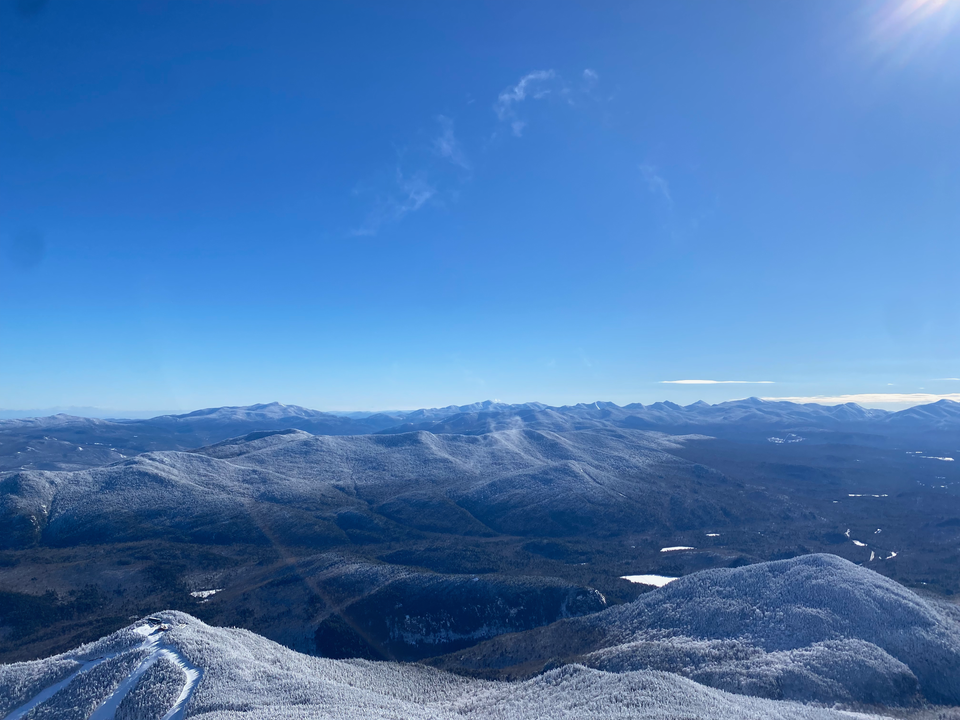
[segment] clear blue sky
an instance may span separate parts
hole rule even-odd
[[[0,408],[88,407],[171,410],[277,400],[324,409],[410,408],[491,399],[564,403],[602,399],[616,402],[901,393],[960,394],[960,0],[753,2],[519,3],[121,2],[17,0],[0,9]],[[689,379],[772,382],[766,385],[662,383]]]

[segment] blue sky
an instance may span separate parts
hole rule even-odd
[[[496,398],[508,402],[640,401],[855,395],[867,404],[960,396],[960,0],[864,2],[417,3],[20,2],[0,8],[0,408],[92,407],[170,410],[277,400],[323,409],[413,408]]]

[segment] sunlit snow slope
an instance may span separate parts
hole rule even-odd
[[[435,720],[473,718],[543,718],[588,720],[592,718],[675,718],[679,717],[802,720],[850,718],[850,713],[728,694],[667,673],[645,671],[613,673],[573,665],[555,669],[531,680],[513,683],[472,680],[416,665],[328,660],[301,655],[247,631],[212,628],[183,613],[165,612],[69,653],[46,660],[0,666],[0,712],[11,718],[170,720],[183,717],[210,720],[238,720],[242,718],[317,719],[423,718]]]
[[[629,603],[587,616],[516,634],[502,636],[435,662],[441,667],[472,673],[511,669],[507,675],[526,675],[555,663],[575,661],[607,671],[669,670],[714,687],[755,696],[825,702],[859,703],[908,706],[929,702],[960,705],[960,614],[955,606],[923,598],[888,578],[833,555],[817,554],[737,568],[709,570],[682,577]]]

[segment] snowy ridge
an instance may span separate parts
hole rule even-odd
[[[92,542],[98,538],[149,537],[174,531],[196,537],[260,536],[263,523],[274,517],[284,526],[271,529],[282,536],[310,542],[308,533],[342,537],[343,511],[370,515],[371,509],[389,520],[421,529],[481,535],[494,531],[524,534],[532,528],[558,535],[573,534],[600,522],[707,523],[717,527],[729,525],[736,518],[718,509],[722,502],[742,513],[750,509],[740,490],[718,473],[665,452],[683,441],[640,431],[607,429],[562,434],[525,428],[478,436],[442,435],[418,432],[397,435],[319,436],[296,430],[256,433],[191,452],[151,452],[101,468],[72,472],[23,472],[3,478],[0,512],[12,529],[0,544]],[[710,499],[692,498],[669,502],[678,485],[712,488]]]
[[[800,720],[831,720],[867,716],[792,703],[739,696],[707,687],[669,673],[643,672],[610,673],[575,665],[558,668],[528,681],[507,683],[468,679],[417,665],[331,660],[300,655],[247,631],[213,628],[181,613],[165,612],[143,624],[134,626],[61,657],[0,667],[0,698],[30,676],[42,676],[44,666],[69,658],[82,659],[98,654],[102,657],[149,654],[132,670],[120,670],[113,676],[94,683],[90,672],[78,672],[38,694],[28,710],[24,705],[5,716],[10,720],[31,712],[31,717],[79,718],[67,695],[96,697],[97,707],[90,718],[138,718],[236,720],[268,717],[293,720],[400,718],[421,720],[553,718],[557,720],[588,720],[606,718],[661,720],[682,717]],[[185,671],[179,678],[151,671],[165,661],[166,652],[180,660]],[[180,692],[174,701],[168,683]],[[136,696],[143,701],[139,706],[129,701]],[[149,698],[167,699],[151,705]]]
[[[145,624],[128,628],[131,633],[144,637],[140,644],[106,653],[85,662],[74,672],[62,680],[43,689],[28,701],[7,714],[4,720],[20,720],[28,716],[35,717],[43,714],[43,710],[51,710],[55,713],[70,711],[60,710],[58,700],[61,692],[76,682],[81,683],[96,668],[122,655],[130,654],[144,656],[125,677],[114,675],[114,686],[89,715],[88,720],[114,720],[120,707],[145,673],[159,661],[165,658],[183,671],[182,689],[173,704],[160,720],[183,720],[186,706],[204,672],[184,657],[176,648],[161,644],[162,634],[170,628],[155,618],[148,618]]]
[[[676,579],[634,601],[586,617],[516,635],[499,637],[436,662],[439,667],[464,671],[512,667],[534,672],[557,658],[569,658],[606,671],[667,670],[717,688],[759,696],[809,701],[914,705],[926,701],[960,705],[960,627],[954,610],[947,610],[880,575],[832,555],[811,555],[734,569],[706,570]]]

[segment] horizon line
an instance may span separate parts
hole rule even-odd
[[[206,410],[215,410],[225,408],[249,408],[259,406],[277,405],[300,408],[333,415],[355,414],[408,413],[420,410],[435,410],[450,407],[464,407],[488,402],[509,405],[527,405],[536,404],[554,408],[572,407],[600,403],[609,403],[621,408],[636,404],[647,407],[660,403],[671,403],[685,408],[702,403],[712,406],[754,398],[766,402],[787,402],[799,405],[812,404],[826,406],[853,404],[869,409],[871,405],[901,406],[899,410],[944,401],[960,403],[960,393],[935,394],[931,393],[860,393],[836,395],[741,397],[710,403],[700,399],[684,405],[668,400],[659,400],[647,405],[635,401],[621,405],[611,401],[599,400],[562,405],[552,405],[538,401],[529,401],[518,403],[505,403],[499,400],[484,400],[471,403],[442,405],[431,407],[422,406],[406,409],[400,408],[373,410],[319,410],[302,405],[274,401],[266,403],[252,403],[248,405],[217,405],[176,411],[127,410],[89,406],[61,406],[26,409],[0,408],[0,420],[22,420],[63,415],[93,419],[150,419],[167,416],[178,416]],[[71,410],[84,412],[86,414],[72,414]]]

